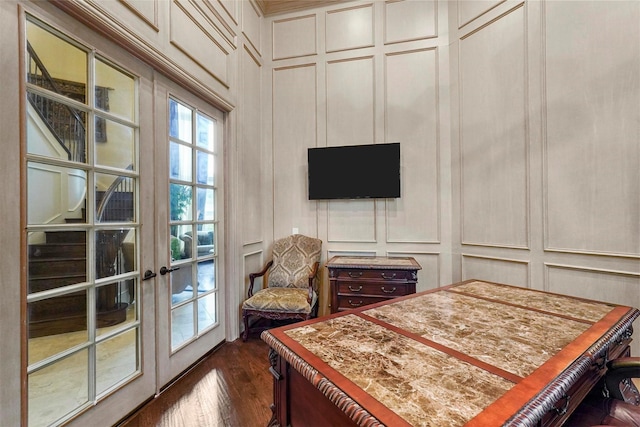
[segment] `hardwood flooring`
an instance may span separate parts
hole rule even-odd
[[[250,338],[246,343],[241,340],[225,343],[165,390],[156,398],[117,426],[124,427],[266,427],[271,417],[270,405],[273,401],[273,378],[269,372],[268,347],[260,338]]]

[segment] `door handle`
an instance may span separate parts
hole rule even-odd
[[[146,270],[144,273],[142,280],[144,281],[156,277],[156,273],[155,273],[150,270]]]
[[[176,270],[179,270],[179,267],[167,268],[166,266],[162,266],[160,270],[160,274],[162,275],[166,275],[167,273],[172,272]]]

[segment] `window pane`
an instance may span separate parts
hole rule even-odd
[[[170,219],[174,221],[186,221],[192,219],[191,210],[192,212],[192,187],[190,186],[171,183],[170,186]]]
[[[124,169],[134,170],[135,137],[135,129],[98,116],[95,116],[95,160],[97,165],[109,166]]]
[[[128,237],[129,229],[115,229],[113,230],[100,230],[95,233],[96,274],[97,279],[108,277],[123,273],[125,266],[123,251],[122,247],[123,243]]]
[[[135,180],[129,177],[109,174],[95,174],[96,192],[95,191],[96,211],[96,222],[134,222],[136,217],[135,210]]]
[[[136,303],[139,299],[135,298],[136,288],[136,280],[134,279],[120,281],[117,288],[120,293],[119,297],[120,309],[118,312],[110,316],[108,312],[104,311],[98,311],[98,322],[97,337],[110,332],[115,328],[120,328],[128,324],[135,323],[138,319]],[[97,304],[102,304],[98,297]],[[101,310],[99,305],[96,309]],[[96,294],[100,297],[102,293]],[[113,321],[120,321],[120,324]]]
[[[96,346],[96,393],[100,394],[131,376],[139,370],[137,354],[138,344],[137,333],[138,329],[135,328],[100,343]]]
[[[172,293],[172,305],[176,305],[194,297],[194,291],[192,283],[192,264],[184,264],[179,267],[179,269],[172,272],[170,277]]]
[[[27,166],[27,217],[29,225],[62,224],[72,222],[86,223],[84,208],[87,189],[87,175],[85,171],[79,169],[29,162]]]
[[[194,303],[190,303],[171,311],[171,323],[172,349],[175,349],[187,341],[195,337],[194,312]]]
[[[28,397],[29,401],[28,410],[29,426],[47,426],[88,401],[88,350],[83,350],[42,369],[28,375]]]
[[[29,328],[29,338],[47,337],[70,332],[79,332],[84,338],[75,337],[80,341],[86,339],[87,321],[86,315],[87,299],[87,290],[83,290],[28,303],[27,308]]]
[[[172,99],[169,100],[169,133],[172,138],[176,138],[188,143],[192,143],[192,110]]]
[[[198,299],[198,331],[199,333],[215,324],[217,319],[217,308],[216,304],[217,298],[217,293],[213,293]]]
[[[85,102],[86,97],[87,71],[87,54],[77,47],[32,22],[27,21],[28,59],[27,81],[36,85],[68,96],[81,102]]]
[[[214,190],[209,188],[197,188],[197,192],[198,220],[210,221],[214,220],[215,216],[214,195]]]
[[[214,151],[214,126],[215,122],[207,117],[197,114],[197,138],[198,136],[197,145],[200,147],[202,147],[210,151]]]
[[[174,179],[191,182],[192,164],[192,149],[184,145],[172,142],[170,144],[170,179]]]
[[[200,184],[209,185],[214,185],[214,156],[205,152],[197,151],[196,177],[196,183]]]
[[[27,108],[27,151],[31,154],[36,154],[50,158],[68,160],[82,163],[86,162],[86,113],[82,111],[35,93],[28,93],[29,104]]]
[[[198,270],[198,292],[205,292],[210,291],[215,289],[215,264],[213,258],[208,260],[198,262],[197,266]]]
[[[51,230],[52,231],[28,233],[28,290],[30,294],[84,282],[86,281],[86,235],[85,231]]]
[[[95,107],[132,121],[134,120],[135,104],[135,80],[130,76],[124,73],[101,60],[97,60],[95,64],[95,77],[96,81],[95,96]]]

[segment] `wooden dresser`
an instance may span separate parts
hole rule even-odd
[[[331,300],[331,313],[357,308],[390,299],[416,293],[417,271],[422,267],[411,257],[361,257],[335,256],[326,263],[329,273]]]

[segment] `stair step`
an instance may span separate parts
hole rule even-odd
[[[86,243],[86,232],[82,231],[49,231],[45,233],[46,237],[46,243]]]
[[[86,245],[83,241],[82,243],[55,243],[35,244],[29,245],[29,258],[53,258],[82,257],[86,255]]]
[[[74,284],[81,283],[86,281],[86,274],[67,274],[65,275],[60,275],[52,277],[30,277],[28,283],[29,293],[39,292],[57,288]]]
[[[68,274],[85,274],[86,270],[86,258],[82,257],[83,258],[67,258],[63,259],[59,258],[33,258],[29,260],[28,268],[30,278],[50,277]]]

